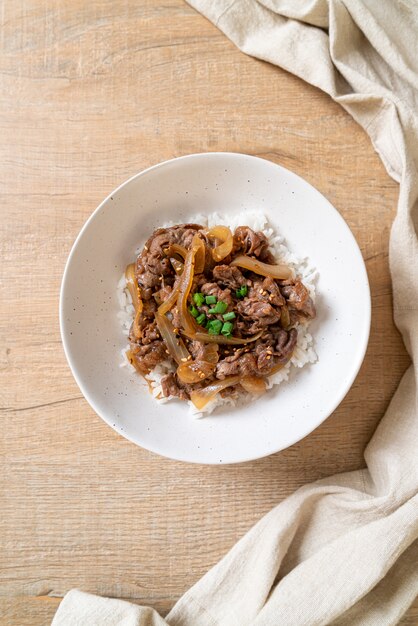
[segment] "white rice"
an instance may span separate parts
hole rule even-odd
[[[245,212],[226,217],[215,212],[208,216],[198,215],[191,217],[189,221],[209,227],[219,224],[228,225],[233,232],[239,225],[246,225],[256,231],[263,231],[268,238],[271,249],[278,262],[290,266],[301,279],[309,291],[311,298],[315,303],[315,282],[317,278],[317,271],[310,266],[307,258],[299,258],[288,249],[282,236],[275,232],[264,214],[257,212]],[[297,324],[298,336],[296,347],[290,361],[278,372],[266,380],[268,389],[287,381],[293,370],[317,361],[313,338],[308,331],[309,322]],[[124,335],[128,335],[135,311],[130,294],[127,287],[124,273],[117,284],[117,293],[120,309],[118,316]],[[223,398],[219,395],[201,411],[197,410],[189,400],[189,411],[194,417],[198,418],[211,413],[217,407],[231,405],[236,406],[249,402],[252,398],[250,394],[244,394],[240,391],[236,398],[231,397]],[[162,403],[178,399],[174,397],[164,398],[162,393],[161,380],[167,373],[174,371],[173,365],[167,361],[158,365],[147,377],[153,395],[157,402]],[[122,359],[120,366],[135,370],[125,355],[129,346],[125,346],[121,351]],[[178,222],[168,222],[162,227],[169,227],[174,225]],[[138,247],[136,254],[140,252],[143,247]]]

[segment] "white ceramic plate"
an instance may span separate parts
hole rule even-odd
[[[82,229],[69,256],[62,283],[60,306],[61,333],[67,358],[80,389],[94,410],[119,433],[142,447],[171,458],[204,464],[235,463],[259,458],[286,448],[306,436],[326,419],[343,399],[353,382],[363,360],[369,336],[371,304],[367,274],[359,248],[345,221],[321,194],[297,175],[267,160],[234,153],[207,153],[187,156],[162,163],[144,171],[124,183],[102,202]],[[158,227],[166,221],[187,222],[194,213],[232,213],[245,210],[261,210],[285,238],[289,248],[301,257],[307,256],[319,272],[317,306],[318,316],[309,329],[315,339],[318,362],[295,371],[290,379],[250,405],[197,420],[190,416],[187,405],[179,401],[161,405],[154,401],[141,377],[119,366],[121,349],[126,343],[117,318],[116,286],[127,264],[135,258],[134,250]]]

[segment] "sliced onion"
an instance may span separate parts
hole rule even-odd
[[[164,252],[166,256],[171,257],[176,254],[180,256],[183,260],[185,260],[187,253],[187,249],[182,246],[178,244],[174,243],[169,246],[169,247],[164,249]]]
[[[173,257],[169,259],[171,260],[170,261],[172,266],[176,273],[176,274],[180,275],[182,272],[184,268],[184,263]]]
[[[132,328],[135,338],[138,339],[141,337],[142,332],[139,324],[143,309],[143,304],[141,296],[140,289],[137,282],[135,274],[135,264],[131,264],[127,266],[125,271],[126,285],[130,293],[132,298],[132,302],[135,309],[135,315]]]
[[[138,339],[142,336],[142,331],[140,327],[140,320],[142,316],[142,311],[143,309],[142,300],[141,303],[138,307],[136,311],[132,327],[133,333],[136,339]]]
[[[226,226],[218,225],[211,228],[207,233],[208,238],[215,238],[221,242],[212,250],[213,259],[217,262],[221,261],[231,253],[233,245],[233,236],[231,230]]]
[[[212,344],[205,345],[204,348],[204,352],[203,359],[208,362],[213,364],[217,364],[219,360],[218,347],[218,345],[214,343],[210,343]]]
[[[269,377],[273,375],[279,371],[287,364],[291,357],[289,357],[289,359],[287,361],[276,364],[268,373],[267,376]]]
[[[232,266],[238,266],[256,273],[263,276],[279,279],[288,279],[293,277],[293,272],[287,265],[270,265],[248,256],[244,255],[239,255],[229,264]]]
[[[173,288],[168,298],[159,306],[158,311],[159,315],[164,315],[176,304],[180,287],[181,278]]]
[[[200,242],[198,242],[196,237],[196,242],[197,248],[195,256],[195,273],[202,273],[204,269],[205,265],[205,246],[203,240],[199,238]],[[178,244],[173,243],[163,251],[169,257],[173,257],[173,255],[177,255],[185,261],[188,252],[186,248]],[[173,263],[172,258],[169,260]],[[177,273],[179,272],[174,268]]]
[[[287,330],[289,328],[290,324],[290,317],[288,309],[286,305],[283,305],[281,309],[281,319],[280,319],[282,327]]]
[[[203,272],[205,267],[205,246],[203,241],[199,236],[197,239],[195,235],[194,239],[196,239],[196,247],[197,247],[195,255],[195,274],[199,274]]]
[[[203,343],[212,343],[228,345],[240,345],[250,343],[255,341],[262,335],[263,331],[261,330],[256,334],[250,337],[245,338],[233,337],[226,337],[222,335],[214,335],[206,333],[199,331],[191,333],[186,331],[184,334],[191,339],[199,341]]]
[[[265,378],[261,378],[253,376],[245,376],[240,380],[240,384],[244,389],[244,390],[254,395],[262,395],[266,390],[266,383],[264,379]]]
[[[190,396],[191,400],[197,409],[201,410],[221,391],[226,388],[234,385],[240,382],[240,376],[232,376],[228,377],[221,381],[217,381],[214,383],[210,384],[204,388],[199,390],[191,391]]]
[[[195,360],[197,361],[184,362],[179,365],[177,369],[177,376],[182,382],[190,384],[200,382],[209,377],[214,372],[216,365],[202,360]]]
[[[139,374],[141,374],[144,378],[149,372],[150,371],[146,368],[141,366],[136,357],[136,353],[131,349],[126,350],[126,355],[129,361],[133,366]],[[147,382],[150,387],[148,380]],[[147,380],[146,377],[145,380]]]
[[[199,236],[196,234],[193,238],[191,247],[187,253],[184,265],[184,269],[179,282],[179,288],[177,300],[177,305],[179,313],[181,326],[187,333],[194,333],[198,327],[194,319],[190,314],[188,310],[188,298],[193,282],[195,262],[195,257],[198,250],[203,243]]]
[[[130,293],[135,310],[137,310],[141,302],[140,292],[138,284],[136,279],[135,272],[135,264],[134,263],[127,265],[125,272],[126,285]]]
[[[170,320],[165,316],[156,311],[155,315],[155,319],[162,338],[164,340],[167,350],[174,360],[179,364],[191,359],[191,357],[181,338],[178,338],[174,332],[174,328]]]

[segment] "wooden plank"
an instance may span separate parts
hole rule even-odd
[[[47,596],[26,596],[24,597],[0,598],[0,624],[3,626],[14,626],[18,624],[21,626],[47,626],[51,621],[57,609],[60,602],[59,598]],[[399,622],[399,626],[416,626],[418,623],[418,600],[410,608],[403,618]],[[165,600],[157,600],[155,604],[158,608],[161,615],[168,613],[170,606]]]
[[[60,597],[72,587],[152,605],[165,614],[176,599],[233,545],[260,516],[305,482],[364,465],[362,452],[409,362],[392,320],[390,280],[387,257],[389,229],[395,210],[398,188],[385,172],[366,135],[343,110],[322,93],[289,74],[240,54],[219,31],[180,0],[127,0],[122,4],[106,0],[48,0],[5,3],[0,28],[0,197],[3,221],[1,240],[0,399],[2,410],[0,598],[4,625],[48,624]],[[133,446],[110,430],[84,402],[67,366],[60,343],[57,306],[61,274],[73,240],[95,206],[116,185],[146,166],[185,153],[218,150],[240,151],[263,156],[288,167],[315,185],[341,212],[357,237],[367,264],[373,297],[373,324],[367,357],[353,388],[331,418],[304,441],[269,458],[239,466],[197,467],[166,460]],[[418,609],[409,613],[406,624],[412,624]]]

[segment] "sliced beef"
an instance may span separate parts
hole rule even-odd
[[[173,396],[186,400],[190,399],[190,393],[206,386],[213,380],[213,375],[209,380],[207,379],[201,383],[188,384],[180,381],[175,373],[171,373],[163,377],[161,381],[162,388],[164,397]]]
[[[275,333],[275,337],[276,338],[274,355],[278,357],[280,362],[287,362],[291,356],[293,352],[296,345],[297,339],[297,330],[294,328],[287,331],[282,329],[278,329]]]
[[[175,373],[171,373],[164,376],[161,380],[161,384],[164,397],[171,397],[169,396],[178,397],[184,400],[189,400],[189,395],[184,389],[179,386],[179,382]]]
[[[213,282],[209,282],[202,285],[201,288],[201,292],[205,295],[212,295],[216,296],[217,300],[226,302],[231,307],[233,302],[230,289],[222,289],[217,283]]]
[[[148,373],[156,367],[160,363],[167,358],[165,346],[162,340],[156,340],[145,344],[139,345],[135,345],[133,356],[137,365],[139,370],[144,374]]]
[[[141,317],[138,324],[143,336],[144,330],[150,325],[155,324],[155,318],[154,314],[157,309],[156,303],[154,299],[143,301],[143,308]],[[142,339],[137,340],[133,333],[133,324],[130,330],[129,337],[129,341],[133,343],[141,343]]]
[[[196,224],[184,224],[168,228],[157,229],[147,241],[141,254],[138,256],[136,264],[136,275],[143,297],[147,296],[151,297],[148,290],[160,285],[163,277],[174,276],[175,273],[170,261],[166,256],[164,250],[174,243],[181,245],[187,249],[190,248],[193,237],[202,227]]]
[[[242,354],[238,357],[234,356],[227,357],[218,363],[216,369],[216,377],[221,380],[229,376],[239,375],[246,376],[254,376],[261,375],[257,367],[257,360],[254,354],[250,352]]]
[[[260,371],[265,371],[280,363],[283,364],[287,363],[291,357],[295,348],[297,340],[297,330],[293,329],[286,331],[282,329],[278,329],[273,335],[273,339],[265,341],[264,338],[255,349],[255,353],[257,356],[257,365]]]
[[[154,298],[157,302],[158,306],[164,302],[168,299],[171,294],[173,287],[170,285],[165,284],[159,291],[154,294]]]
[[[300,280],[296,280],[290,285],[285,285],[281,287],[281,292],[286,299],[289,307],[295,309],[308,318],[314,318],[316,315],[315,307],[307,289]]]
[[[152,320],[154,319],[154,315],[157,309],[157,305],[154,299],[143,302],[142,318],[150,319]]]
[[[280,319],[280,308],[274,308],[269,299],[270,293],[263,288],[264,281],[255,281],[249,291],[248,296],[243,299],[238,301],[237,306],[237,311],[243,319],[236,324],[240,330],[249,334],[254,334],[272,324],[276,324]]]
[[[285,304],[285,300],[283,296],[280,291],[280,289],[278,285],[272,277],[266,277],[262,284],[262,289],[267,292],[269,301],[272,305],[277,306],[282,306]]]
[[[218,359],[218,345],[209,343],[207,344],[195,340],[187,341],[187,348],[191,354],[194,361],[206,361],[212,363],[216,362]]]
[[[274,357],[277,339],[276,334],[268,329],[265,332],[255,343],[253,349],[257,359],[257,365],[260,371],[269,371],[274,364]]]
[[[233,239],[233,256],[240,254],[252,255],[267,263],[274,263],[275,261],[273,256],[269,249],[269,244],[265,235],[260,231],[256,232],[246,226],[241,226],[236,228]]]
[[[297,332],[295,328],[287,331],[277,327],[274,332],[269,332],[255,343],[255,347],[238,348],[231,356],[227,356],[218,362],[216,369],[216,377],[222,380],[226,377],[235,375],[246,376],[268,376],[272,369],[279,364],[285,364],[290,358],[296,345],[297,339]]]
[[[241,271],[238,267],[227,265],[216,265],[213,270],[213,276],[214,280],[224,286],[228,287],[233,290],[237,290],[242,286],[251,284],[249,280],[245,278]]]
[[[156,341],[161,338],[156,322],[154,321],[149,324],[143,328],[141,338],[141,343],[144,345],[150,344]]]
[[[216,370],[216,377],[221,380],[228,376],[236,375],[247,376],[261,376],[267,374],[267,369],[271,369],[271,364],[267,362],[267,367],[260,368],[258,361],[258,357],[253,343],[252,347],[243,347],[234,349],[232,354],[223,358],[218,364]]]
[[[237,309],[241,316],[252,322],[253,330],[257,327],[257,331],[268,325],[276,323],[279,321],[280,317],[279,313],[273,308],[271,304],[255,298],[249,297],[241,301],[239,301],[237,305]]]

